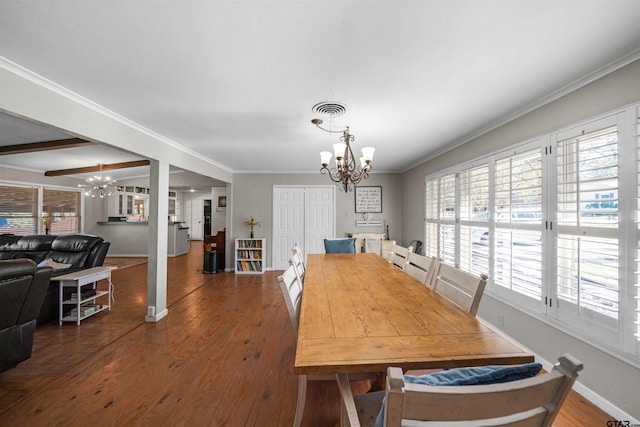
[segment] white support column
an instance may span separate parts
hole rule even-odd
[[[168,202],[169,180],[169,164],[164,161],[151,160],[150,169],[150,195],[149,200],[150,213],[148,217],[149,230],[148,245],[147,312],[145,322],[156,322],[168,315],[167,302],[167,264],[168,242]]]

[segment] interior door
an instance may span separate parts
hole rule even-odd
[[[273,194],[274,204],[273,223],[273,259],[274,269],[279,270],[285,270],[288,266],[288,261],[291,256],[291,248],[297,243],[301,248],[304,243],[304,208],[305,194],[304,187],[274,187]]]
[[[332,237],[335,232],[335,187],[316,187],[274,186],[273,195],[273,265],[275,270],[284,270],[289,266],[288,261],[291,256],[291,248],[296,244],[300,246],[305,254],[314,253],[324,253],[323,239],[327,236]]]
[[[196,198],[191,200],[191,213],[190,236],[191,240],[203,240],[203,221],[204,219],[203,198]]]
[[[305,189],[305,236],[303,248],[304,254],[324,253],[324,237],[330,238],[334,237],[335,228],[334,223],[335,212],[334,205],[335,187],[312,187]]]

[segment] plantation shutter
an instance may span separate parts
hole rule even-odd
[[[430,256],[435,256],[451,265],[455,265],[455,230],[456,214],[455,210],[456,196],[455,186],[456,178],[456,174],[449,174],[444,176],[431,180],[426,183],[426,217],[425,222],[427,243],[425,246],[425,255]]]
[[[618,138],[617,125],[611,125],[611,120],[592,125],[595,129],[575,129],[573,136],[563,137],[557,142],[556,153],[557,177],[557,224],[556,246],[556,296],[558,300],[558,319],[569,324],[594,332],[594,328],[601,326],[606,328],[599,334],[601,338],[614,344],[612,331],[617,329],[619,290],[618,187]]]
[[[541,147],[512,155],[495,161],[495,190],[494,222],[495,230],[493,244],[495,252],[493,266],[493,283],[514,293],[514,298],[520,298],[522,303],[538,308],[542,297],[542,157]]]
[[[439,235],[438,231],[439,227],[439,212],[438,208],[439,192],[439,179],[432,179],[425,182],[425,236],[424,255],[431,257],[437,257],[439,253],[438,247]]]
[[[475,275],[489,274],[489,169],[488,164],[465,169],[460,172],[460,231],[459,268]]]
[[[636,215],[635,219],[636,225],[636,231],[635,272],[635,309],[635,335],[638,341],[640,341],[640,118],[639,116],[636,125],[636,188]]]
[[[19,235],[37,234],[37,220],[38,192],[37,188],[6,186],[0,184],[0,232]]]

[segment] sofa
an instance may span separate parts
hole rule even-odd
[[[110,243],[98,236],[83,234],[67,234],[65,235],[28,235],[24,236],[12,235],[0,235],[0,260],[21,259],[29,259],[38,264],[46,264],[54,266],[53,277],[85,269],[103,265]],[[36,322],[41,323],[58,317],[59,298],[58,283],[54,280],[48,287]]]
[[[35,329],[41,306],[48,288],[53,271],[51,267],[38,268],[36,263],[30,259],[0,260],[0,300],[2,304],[0,311],[0,372],[14,367],[19,363],[31,357]]]

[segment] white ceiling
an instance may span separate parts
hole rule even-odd
[[[543,1],[428,0],[424,1],[188,1],[21,0],[0,2],[0,56],[236,172],[247,171],[319,171],[319,152],[338,140],[310,125],[312,105],[326,100],[346,103],[348,112],[336,126],[348,124],[356,139],[355,148],[375,146],[374,171],[398,172],[499,123],[503,118],[526,110],[580,82],[640,57],[640,0]],[[132,160],[141,156],[94,147],[73,149],[78,155],[59,155],[55,169]],[[0,145],[60,138],[64,132],[28,126],[18,132],[6,117],[0,120]],[[35,155],[0,156],[0,163],[40,170],[51,169],[52,156],[39,163]]]

